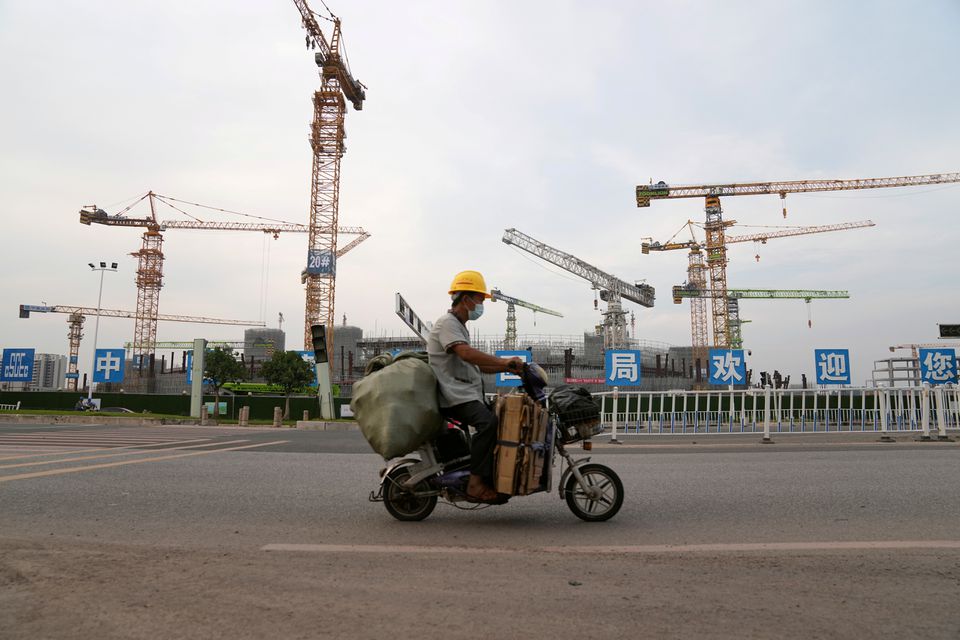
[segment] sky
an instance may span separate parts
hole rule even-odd
[[[650,208],[636,208],[635,186],[653,181],[681,184],[880,177],[960,172],[960,85],[956,81],[960,4],[954,0],[851,2],[799,1],[607,1],[327,0],[342,22],[343,40],[353,74],[369,88],[363,110],[346,113],[347,149],[341,168],[339,222],[373,234],[338,262],[336,316],[370,335],[411,335],[394,312],[394,294],[399,291],[424,320],[432,321],[448,307],[447,287],[456,271],[475,268],[504,293],[564,313],[563,319],[517,310],[519,334],[580,335],[601,321],[589,283],[501,242],[504,228],[516,229],[628,281],[644,280],[658,292],[654,309],[624,303],[635,316],[635,337],[675,345],[690,344],[689,304],[673,305],[669,288],[686,280],[686,251],[640,254],[643,239],[668,240],[689,220],[704,222],[702,199],[656,200]],[[0,279],[0,348],[33,347],[40,353],[68,353],[66,315],[17,316],[19,303],[96,306],[100,279],[87,262],[117,261],[119,272],[104,274],[102,307],[134,310],[136,258],[142,229],[79,225],[78,209],[92,203],[114,214],[147,191],[254,216],[304,223],[309,220],[311,98],[320,81],[294,3],[283,0],[0,1],[0,199],[0,234],[5,272]],[[724,198],[730,234],[756,233],[771,225],[815,225],[871,219],[873,228],[729,246],[728,288],[847,289],[851,298],[811,303],[761,300],[740,303],[749,368],[814,377],[814,348],[850,348],[854,384],[861,384],[893,345],[938,342],[937,323],[960,323],[957,268],[960,185],[789,195],[785,221],[776,195]],[[166,232],[160,313],[276,322],[282,312],[290,348],[298,348],[303,324],[306,236],[174,230]],[[242,339],[242,327],[160,322],[157,340]],[[133,320],[103,318],[97,346],[115,348],[133,339]],[[492,303],[473,330],[485,336],[504,333],[506,305]],[[92,358],[93,318],[88,319],[80,355],[81,373]],[[205,220],[254,220],[183,206]],[[161,208],[160,219],[184,219],[178,211]]]

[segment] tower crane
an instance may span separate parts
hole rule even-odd
[[[365,99],[365,86],[352,76],[342,43],[341,20],[331,13],[329,19],[333,25],[331,39],[327,41],[317,21],[317,15],[309,7],[306,0],[292,0],[300,13],[308,47],[315,50],[314,61],[320,69],[321,87],[313,96],[314,111],[310,139],[313,155],[307,263],[305,279],[306,291],[304,334],[304,348],[308,349],[312,346],[311,324],[324,324],[327,328],[327,349],[332,353],[334,342],[334,320],[336,264],[340,169],[341,159],[346,150],[344,140],[346,136],[344,125],[346,109],[345,99],[350,101],[356,111],[361,110]]]
[[[512,228],[505,231],[502,241],[506,244],[516,246],[544,260],[560,267],[590,282],[593,288],[599,290],[601,299],[607,303],[607,310],[603,312],[604,320],[604,349],[622,348],[627,345],[625,313],[620,300],[625,299],[648,308],[653,307],[655,300],[655,291],[653,287],[641,282],[630,284],[597,268],[572,255],[545,244]]]
[[[800,193],[899,187],[952,183],[960,182],[960,172],[911,176],[846,180],[809,180],[770,182],[671,186],[664,182],[636,186],[636,201],[638,207],[649,207],[652,199],[668,199],[701,197],[705,198],[706,268],[709,272],[711,286],[714,290],[727,291],[726,271],[727,264],[725,230],[728,225],[723,220],[720,198],[730,196],[769,194],[779,194],[783,205],[783,214],[786,218],[785,198],[788,193]],[[728,321],[725,308],[726,295],[712,297],[713,341],[718,347],[729,346]]]
[[[310,229],[305,225],[271,222],[265,223],[209,222],[197,219],[189,220],[168,220],[158,221],[156,217],[156,202],[158,201],[187,215],[183,210],[173,205],[170,201],[183,202],[174,198],[150,191],[113,216],[93,204],[80,209],[80,223],[88,225],[94,224],[119,227],[145,227],[140,251],[131,254],[139,259],[136,280],[138,294],[134,329],[133,352],[135,359],[149,357],[155,350],[160,290],[162,286],[164,256],[162,250],[163,232],[170,229],[195,229],[229,231],[258,231],[271,234],[276,238],[282,232],[305,233]],[[336,256],[341,256],[371,235],[359,227],[337,227],[333,233],[357,234],[357,238],[340,250]],[[127,217],[127,212],[144,200],[149,200],[150,215],[146,217]]]
[[[701,249],[703,245],[696,237],[693,231],[693,226],[701,226],[689,219],[671,239],[664,243],[650,241],[641,243],[641,250],[645,255],[651,251],[665,251],[683,249],[689,249],[687,286],[693,290],[705,290],[707,286],[705,274],[706,267]],[[784,227],[777,231],[743,235],[726,235],[726,244],[755,241],[765,244],[769,239],[830,232],[876,226],[871,220],[859,221],[827,225]],[[712,296],[689,296],[691,312],[692,354],[693,361],[706,362],[707,348],[709,340],[706,308],[707,300]],[[729,299],[725,303],[724,313],[727,317],[727,329],[730,334],[726,343],[734,346],[740,339],[740,322],[738,316],[738,303]],[[677,241],[673,240],[685,229],[689,230],[692,239],[686,241]],[[736,224],[735,220],[723,221],[725,228]],[[715,301],[715,307],[721,306]]]
[[[741,327],[742,321],[739,316],[739,299],[803,299],[808,305],[814,299],[849,299],[849,292],[844,290],[811,290],[779,289],[726,289],[726,301],[730,339],[729,344],[730,348],[741,348],[743,344]],[[673,300],[674,304],[680,304],[684,298],[692,301],[718,297],[719,293],[715,290],[700,288],[689,283],[685,285],[676,286],[672,288]],[[699,354],[695,354],[694,360]],[[701,362],[707,362],[704,358]]]
[[[31,305],[21,304],[20,309],[20,318],[29,318],[31,313],[60,313],[69,315],[68,322],[69,329],[68,334],[70,354],[68,364],[68,386],[72,391],[77,389],[79,347],[83,335],[82,330],[86,315],[94,315],[98,313],[96,308],[68,305]],[[264,322],[258,321],[235,320],[177,315],[157,314],[155,321],[164,321],[194,323],[262,327],[266,326]],[[99,309],[99,316],[105,317],[138,318],[138,312],[126,310],[104,309]]]
[[[492,301],[502,301],[507,303],[507,324],[504,343],[504,349],[512,350],[516,348],[516,340],[517,336],[515,307],[518,306],[529,309],[536,313],[539,312],[544,313],[558,317],[564,317],[561,313],[509,296],[496,289],[491,289],[490,293]]]

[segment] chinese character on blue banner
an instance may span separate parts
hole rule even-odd
[[[608,386],[641,386],[641,350],[606,350],[605,361],[605,381]]]
[[[500,387],[518,387],[523,384],[519,375],[503,372],[497,374],[495,386]],[[531,352],[524,350],[505,350],[501,351],[496,351],[494,355],[500,358],[510,358],[517,357],[527,363],[531,362]]]
[[[709,383],[713,385],[731,385],[746,384],[746,367],[743,349],[732,350],[722,349],[709,349]]]
[[[113,349],[97,349],[95,353],[93,377],[93,382],[100,383],[112,383],[120,382],[124,379],[125,367],[125,351],[122,347]]]
[[[956,354],[954,348],[932,348],[928,349],[920,348],[919,354],[921,381],[933,385],[938,385],[950,383],[957,384]]]
[[[2,364],[0,370],[0,381],[13,382],[31,382],[33,377],[33,368],[35,357],[35,349],[19,348],[14,349],[4,349],[3,353]]]
[[[851,384],[851,375],[848,349],[815,349],[816,385]]]

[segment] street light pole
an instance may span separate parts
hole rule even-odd
[[[96,355],[98,336],[102,297],[103,281],[105,271],[117,272],[117,263],[112,263],[108,268],[106,262],[99,262],[99,267],[94,265],[94,263],[87,263],[93,271],[100,271],[100,278],[94,337],[93,348],[92,365],[90,377],[88,384],[88,404],[92,404],[93,382],[96,369]]]

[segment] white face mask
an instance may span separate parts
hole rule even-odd
[[[480,318],[483,314],[484,309],[483,307],[483,303],[477,303],[473,309],[468,311],[468,318],[470,321],[474,321]]]

